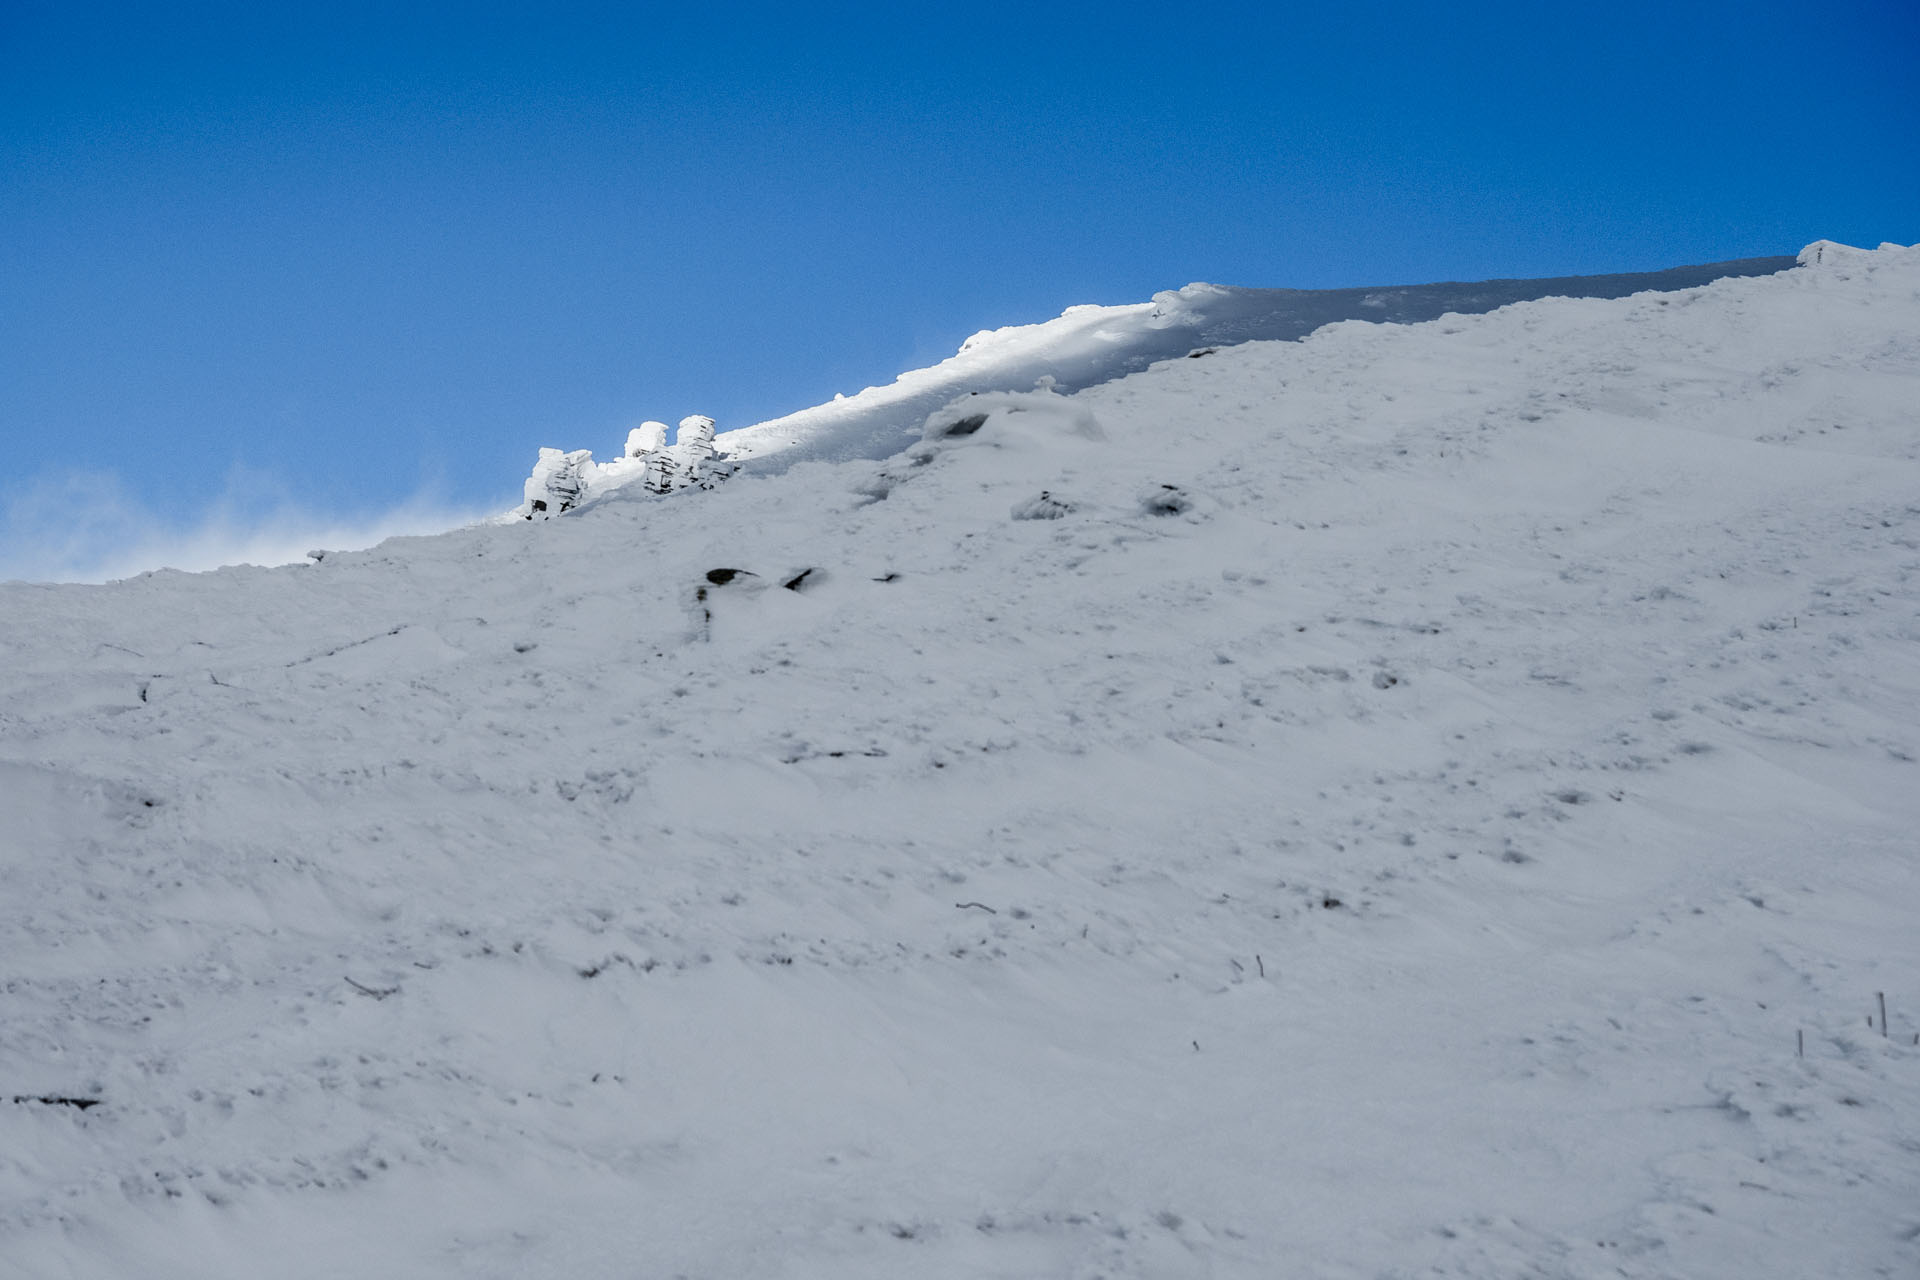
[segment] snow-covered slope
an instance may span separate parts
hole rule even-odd
[[[1201,283],[1159,293],[1147,304],[1070,307],[1056,320],[979,332],[954,356],[930,368],[901,374],[894,383],[750,427],[723,433],[716,442],[728,455],[776,468],[807,457],[835,460],[884,458],[900,450],[929,412],[965,393],[1032,389],[1042,379],[1062,393],[1082,390],[1194,351],[1256,340],[1295,340],[1340,320],[1411,324],[1451,314],[1481,314],[1512,303],[1549,297],[1616,298],[1640,292],[1687,289],[1723,278],[1775,273],[1795,265],[1792,257],[1768,257],[1626,274],[1321,290],[1240,288]]]
[[[0,1275],[30,1277],[1779,1276],[1912,1274],[1920,1260],[1920,863],[1920,250],[1817,248],[1801,270],[1613,300],[1546,300],[1406,327],[1351,323],[1165,363],[1077,394],[1002,392],[934,413],[926,442],[884,461],[805,461],[692,498],[617,494],[567,518],[401,541],[300,568],[153,575],[106,587],[0,587],[0,1096]]]
[[[1520,301],[1552,297],[1617,298],[1640,292],[1683,290],[1721,279],[1774,273],[1796,265],[1792,257],[1766,257],[1625,274],[1324,290],[1250,289],[1199,283],[1158,294],[1147,304],[1073,306],[1051,321],[979,332],[954,356],[932,367],[901,373],[893,382],[758,424],[722,433],[714,440],[728,473],[740,465],[766,475],[803,460],[875,460],[893,455],[913,441],[928,414],[962,395],[1047,388],[1065,393],[1087,389],[1165,360],[1255,340],[1297,340],[1329,324],[1347,320],[1408,324],[1452,314],[1480,314]],[[646,479],[648,457],[667,460],[669,471],[698,471],[713,451],[704,441],[689,452],[686,442],[639,457],[630,438],[625,455],[594,462],[590,450],[543,449],[514,518],[543,517]],[[558,498],[546,490],[565,460]],[[688,475],[670,487],[698,482]]]

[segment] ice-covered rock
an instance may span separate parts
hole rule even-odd
[[[523,502],[515,513],[526,519],[546,519],[578,506],[588,486],[582,471],[591,463],[591,450],[564,451],[554,448],[542,448],[534,468],[524,485]]]
[[[649,420],[629,432],[625,452],[626,458],[640,458],[665,448],[668,428],[665,423]]]
[[[602,463],[593,461],[591,450],[541,449],[539,459],[525,485],[523,503],[505,518],[545,519],[576,508],[593,499],[629,485],[659,496],[694,485],[709,489],[733,473],[715,446],[715,419],[702,415],[690,415],[680,422],[678,437],[672,445],[667,444],[668,426],[650,419],[629,431],[621,456]]]
[[[702,415],[691,415],[682,419],[679,425],[675,447],[685,484],[694,484],[710,477],[715,453],[714,439],[716,422],[712,418]]]
[[[647,454],[641,483],[646,491],[658,495],[664,495],[679,487],[677,482],[680,475],[680,467],[670,451],[662,449]]]

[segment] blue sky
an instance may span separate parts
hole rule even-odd
[[[977,328],[1045,319],[1071,303],[1135,301],[1192,280],[1305,287],[1617,271],[1794,251],[1813,237],[1863,243],[1920,238],[1920,12],[1907,0],[1787,4],[1452,5],[962,6],[411,6],[93,6],[10,0],[0,8],[0,514],[0,575],[81,572],[109,550],[212,532],[218,536],[508,504],[541,444],[612,451],[637,420],[706,412],[731,429],[939,360]]]

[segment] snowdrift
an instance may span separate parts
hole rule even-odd
[[[811,457],[669,502],[630,486],[561,519],[465,529],[282,569],[155,574],[105,587],[0,587],[0,1276],[768,1277],[1779,1276],[1909,1274],[1920,1261],[1920,864],[1920,250],[1821,247],[1797,270],[1614,299],[1548,299],[1408,326],[1336,322],[1297,342],[1250,341],[1066,393],[1023,386],[931,405],[884,459]]]

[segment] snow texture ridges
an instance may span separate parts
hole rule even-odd
[[[104,587],[0,586],[0,1277],[498,1276],[1721,1277],[1911,1274],[1920,1260],[1920,936],[1913,832],[1920,823],[1920,251],[1827,251],[1797,270],[1633,297],[1544,300],[1414,325],[1333,324],[1298,342],[1247,342],[1068,393],[1020,388],[926,406],[895,454],[741,477],[690,503],[620,493],[559,519],[479,527],[280,569],[153,574]]]

